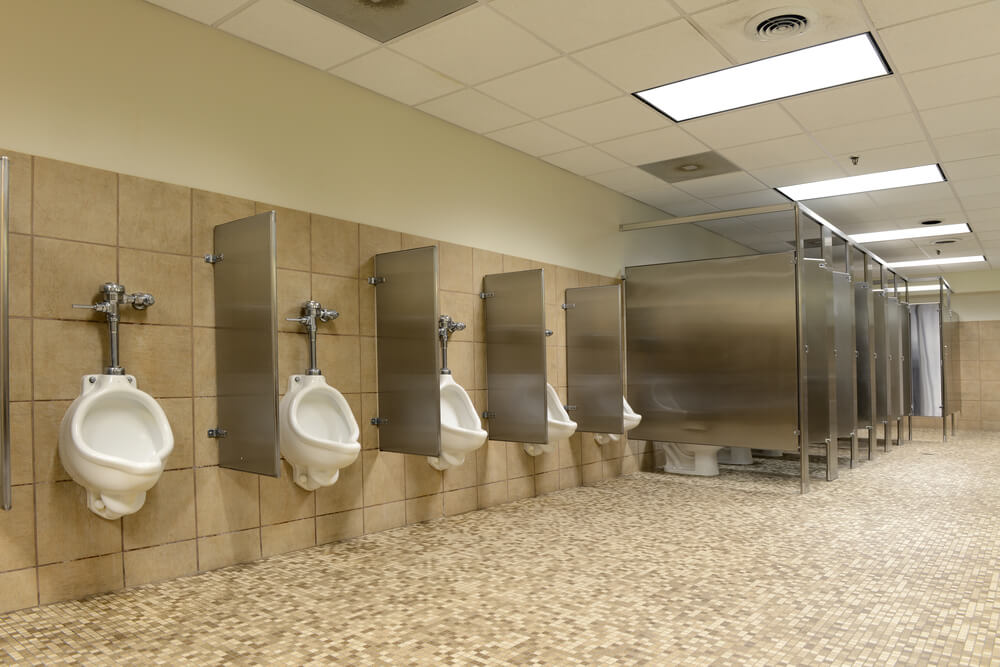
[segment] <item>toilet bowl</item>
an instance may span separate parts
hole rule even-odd
[[[626,398],[623,397],[623,424],[625,433],[635,428],[641,421],[642,417],[632,409]],[[595,434],[594,439],[597,444],[602,445],[617,442],[622,438],[620,434],[609,434]]]
[[[87,490],[87,507],[101,517],[112,520],[137,511],[143,506],[147,490],[155,485],[163,470],[164,461],[173,449],[174,439],[165,412],[150,395],[138,389],[134,375],[89,375],[83,377],[81,394],[71,404],[61,422],[58,447],[61,462],[71,478]]]
[[[663,470],[670,473],[703,476],[715,476],[719,474],[717,455],[722,446],[703,445],[662,442],[655,442],[658,460],[662,455],[663,465]]]
[[[280,451],[291,466],[294,482],[302,488],[310,491],[333,484],[338,480],[340,470],[354,462],[361,449],[359,441],[360,430],[351,409],[342,394],[327,383],[324,375],[293,375],[289,377],[288,389],[279,406],[280,436]]]
[[[751,465],[754,463],[751,449],[744,447],[727,447],[718,453],[717,459],[719,463],[731,465]]]
[[[537,456],[543,453],[550,453],[555,451],[556,443],[560,440],[568,438],[576,431],[577,423],[571,420],[560,399],[554,387],[547,383],[546,388],[547,414],[547,432],[548,442],[543,444],[526,443],[522,446],[527,454]]]
[[[451,467],[462,465],[467,454],[477,449],[487,441],[488,433],[482,427],[480,418],[468,394],[463,387],[456,383],[451,374],[441,374],[440,382],[441,455],[437,457],[427,457],[430,465],[438,470],[445,470]]]

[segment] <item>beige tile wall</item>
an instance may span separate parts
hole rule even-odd
[[[367,422],[376,412],[374,289],[362,280],[372,273],[374,253],[432,244],[432,240],[303,212],[277,208],[278,293],[280,317],[297,315],[302,302],[313,297],[342,315],[319,330],[318,359],[330,383],[344,393],[362,427],[362,453],[333,486],[308,493],[291,483],[288,467],[280,480],[218,468],[216,442],[205,435],[215,423],[215,398],[212,270],[201,257],[212,249],[212,226],[274,207],[261,203],[10,152],[11,162],[11,382],[15,510],[0,513],[0,612],[171,578],[593,482],[635,470],[642,460],[637,445],[596,446],[590,434],[578,434],[547,455],[529,458],[518,443],[489,442],[459,468],[438,473],[422,458],[378,451],[377,430]],[[149,311],[123,311],[121,362],[164,407],[177,440],[163,475],[139,513],[116,521],[103,520],[85,509],[84,492],[63,470],[57,452],[59,421],[80,390],[81,375],[97,372],[106,364],[106,322],[91,311],[71,309],[71,303],[93,303],[99,284],[114,279],[133,291],[151,291],[158,301]],[[550,337],[548,376],[565,400],[566,380],[562,298],[565,288],[612,283],[614,279],[443,242],[440,247],[441,310],[469,324],[451,343],[449,360],[456,380],[468,389],[480,411],[485,407],[486,379],[483,310],[478,296],[485,273],[544,267]],[[308,341],[295,325],[282,322],[279,334],[279,368],[282,379],[307,367]]]

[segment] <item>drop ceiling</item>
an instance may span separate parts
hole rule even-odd
[[[806,203],[849,234],[915,226],[925,219],[970,223],[974,233],[946,246],[929,239],[880,243],[869,246],[888,261],[985,253],[989,264],[949,266],[948,272],[1000,267],[1000,38],[1000,0],[627,0],[482,0],[383,43],[290,0],[148,0],[156,4],[342,78],[548,162],[678,217],[783,201],[773,187],[940,162],[949,182],[815,200]],[[630,95],[646,88],[867,31],[871,32],[895,74],[677,124]],[[713,151],[736,166],[735,172],[669,184],[639,166]],[[785,39],[756,42],[745,33],[746,20],[772,8],[802,8],[814,19],[805,33]],[[420,0],[353,0],[359,4],[407,4]],[[933,267],[906,270],[908,275],[940,272]]]

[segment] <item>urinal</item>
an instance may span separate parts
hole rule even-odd
[[[144,504],[147,490],[154,486],[162,473],[165,460],[173,450],[174,439],[165,413],[152,397],[139,389],[133,375],[84,375],[81,393],[72,403],[62,419],[58,447],[61,462],[71,478],[87,490],[87,507],[101,517],[112,520],[138,511]]]
[[[427,457],[429,464],[437,470],[445,470],[451,467],[463,465],[467,454],[477,449],[485,443],[488,437],[487,431],[482,428],[482,423],[466,390],[455,382],[451,374],[441,374],[440,382],[441,455],[437,457]]]
[[[341,393],[327,383],[324,375],[291,375],[287,391],[279,404],[280,436],[280,451],[292,468],[293,479],[298,486],[309,491],[334,484],[339,478],[340,469],[352,465],[362,448],[359,442],[360,429],[346,400]]]
[[[624,432],[626,433],[638,426],[642,419],[641,415],[637,414],[631,407],[626,398],[623,397],[623,420]],[[617,442],[622,438],[620,434],[609,434],[595,434],[594,439],[597,444],[602,445]]]
[[[577,428],[577,423],[571,420],[560,399],[554,387],[546,382],[547,414],[547,426],[548,442],[543,444],[531,443],[524,443],[523,448],[529,455],[534,456],[554,452],[557,441],[571,437]]]
[[[279,429],[281,454],[291,464],[294,483],[308,491],[337,483],[340,469],[352,465],[362,448],[359,442],[360,430],[349,404],[340,392],[329,385],[317,365],[316,344],[317,321],[327,322],[340,316],[336,311],[325,309],[320,303],[310,300],[303,305],[301,318],[286,318],[304,325],[310,338],[310,367],[305,373],[290,376],[287,391],[279,405]]]

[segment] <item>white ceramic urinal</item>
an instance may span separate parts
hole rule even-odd
[[[547,383],[546,387],[547,409],[547,426],[548,442],[543,444],[525,443],[523,447],[527,454],[534,456],[554,452],[557,441],[571,437],[577,428],[577,423],[571,420],[560,399],[554,387]]]
[[[719,446],[675,443],[667,442],[655,442],[654,445],[658,451],[656,457],[662,456],[664,471],[677,474],[704,476],[715,476],[719,474],[717,454],[723,447]]]
[[[62,465],[73,479],[87,490],[87,507],[101,517],[112,520],[138,511],[144,504],[147,490],[155,485],[163,470],[164,461],[173,449],[174,439],[165,412],[150,395],[138,389],[134,375],[89,375],[83,377],[81,394],[75,399],[65,414],[61,423],[58,448]]]
[[[642,419],[641,415],[637,414],[631,407],[627,400],[623,396],[623,418],[624,432],[626,433],[638,426]],[[597,444],[602,445],[617,442],[621,439],[621,434],[608,434],[595,434],[594,439]]]
[[[462,465],[467,454],[479,448],[487,441],[488,433],[482,427],[480,418],[468,394],[463,387],[456,383],[451,374],[441,374],[440,382],[441,455],[437,457],[427,457],[431,466],[438,470],[445,470],[451,467]]]
[[[342,394],[327,383],[323,375],[303,375],[290,375],[287,392],[280,402],[279,409],[281,453],[292,467],[294,482],[309,491],[334,484],[338,480],[340,469],[353,463],[361,449],[359,441],[360,431],[351,409]]]

